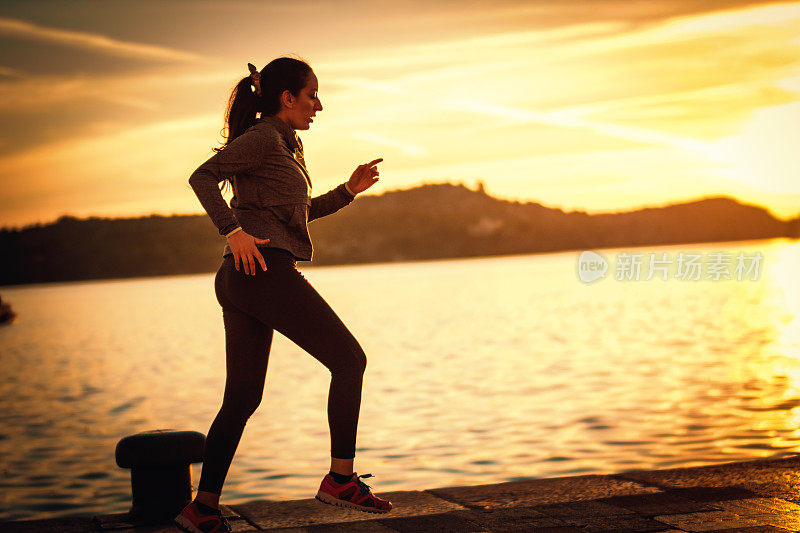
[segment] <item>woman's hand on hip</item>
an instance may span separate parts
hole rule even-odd
[[[228,244],[234,256],[236,270],[240,271],[240,262],[244,268],[245,273],[249,275],[255,275],[256,271],[256,260],[260,263],[263,271],[267,271],[267,267],[262,255],[257,248],[257,244],[266,244],[271,239],[262,239],[254,237],[242,230],[231,235],[227,238]]]
[[[376,167],[377,164],[383,161],[383,158],[379,158],[365,164],[359,165],[352,174],[347,183],[348,186],[351,191],[356,194],[362,192],[377,182],[379,173]]]

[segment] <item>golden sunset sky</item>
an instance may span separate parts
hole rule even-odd
[[[62,215],[129,216],[203,212],[186,179],[221,140],[224,108],[233,85],[246,74],[248,60],[260,68],[277,56],[293,54],[308,60],[318,75],[323,110],[302,137],[316,196],[347,179],[356,165],[382,156],[381,179],[368,193],[446,181],[474,187],[480,179],[490,195],[570,210],[608,212],[723,195],[768,207],[777,217],[788,218],[800,214],[800,2],[561,0],[520,2],[356,1],[319,2],[213,1],[61,2],[4,1],[0,7],[0,227],[51,221]]]

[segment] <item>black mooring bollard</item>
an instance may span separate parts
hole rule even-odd
[[[192,498],[191,473],[190,464],[202,461],[206,437],[201,433],[194,431],[178,431],[170,429],[158,429],[127,436],[117,443],[115,455],[118,466],[131,469],[132,506],[129,512],[131,519],[138,522],[147,522],[158,523],[172,520]]]

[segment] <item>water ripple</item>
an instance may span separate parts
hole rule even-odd
[[[619,282],[609,279],[588,286],[576,280],[572,253],[305,269],[304,274],[354,332],[368,355],[359,424],[356,470],[376,475],[374,486],[404,490],[649,468],[667,468],[766,457],[789,457],[800,451],[795,408],[800,406],[800,363],[797,331],[791,330],[800,313],[795,274],[800,270],[800,245],[787,241],[732,244],[731,253],[761,251],[768,266],[759,282]],[[213,274],[8,288],[3,293],[25,319],[3,330],[0,426],[0,520],[125,512],[130,508],[130,470],[117,468],[113,453],[120,438],[142,431],[169,427],[207,432],[219,409],[225,386],[225,340],[219,307],[213,294]],[[331,372],[287,338],[274,336],[262,404],[247,425],[225,486],[227,504],[254,499],[304,499],[314,492],[329,465],[330,440],[326,408]],[[717,244],[650,248],[646,251],[718,250]],[[190,466],[195,489],[203,465]]]

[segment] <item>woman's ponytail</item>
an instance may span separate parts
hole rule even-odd
[[[259,101],[260,99],[254,91],[251,77],[248,76],[239,81],[233,90],[229,99],[225,117],[225,128],[223,133],[226,138],[225,146],[249,128],[254,125],[257,119],[257,114],[260,110]]]

